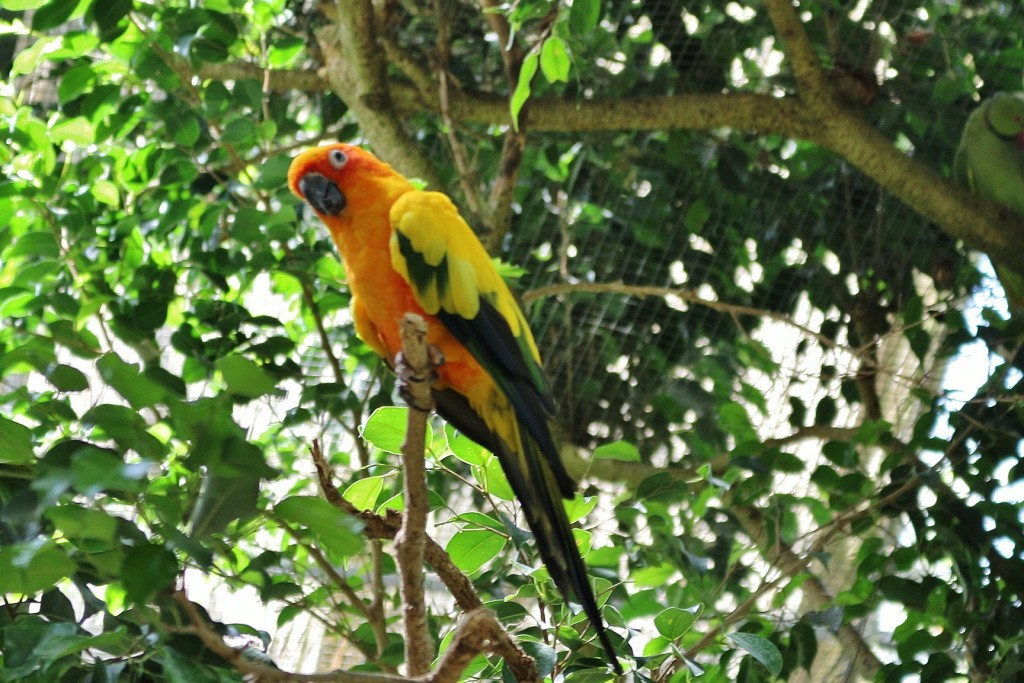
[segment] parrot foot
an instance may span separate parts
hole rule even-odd
[[[444,364],[445,358],[442,349],[432,344],[428,344],[426,348],[427,354],[427,368],[414,368],[406,362],[404,354],[400,351],[395,358],[395,367],[398,380],[398,392],[411,408],[424,412],[431,412],[433,408],[432,396],[428,388],[425,392],[421,387],[431,384],[438,379],[437,368]]]

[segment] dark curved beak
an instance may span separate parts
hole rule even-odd
[[[298,187],[303,196],[316,212],[324,215],[335,216],[343,212],[346,206],[346,201],[345,197],[335,183],[319,173],[308,173],[299,180]]]

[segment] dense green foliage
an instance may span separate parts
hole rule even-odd
[[[326,234],[287,191],[284,174],[295,151],[324,139],[395,144],[353,114],[368,105],[390,117],[513,268],[560,404],[561,431],[594,463],[570,511],[625,663],[647,681],[787,680],[805,668],[818,680],[842,680],[847,671],[878,680],[1014,680],[1024,664],[1021,373],[997,356],[950,381],[977,395],[951,396],[942,381],[947,361],[968,349],[1020,345],[1021,323],[967,298],[986,282],[973,254],[826,149],[768,131],[656,129],[570,132],[545,117],[544,102],[731,93],[794,95],[797,87],[763,3],[717,3],[706,0],[526,0],[490,10],[459,0],[375,3],[390,83],[447,90],[471,103],[446,112],[328,88],[316,70],[331,62],[333,27],[353,13],[299,1],[2,0],[0,41],[0,596],[0,681],[240,681],[243,674],[200,645],[172,591],[204,573],[279,610],[278,627],[313,615],[364,670],[395,672],[402,664],[400,609],[392,554],[364,536],[361,523],[320,499],[308,449],[320,437],[348,502],[363,510],[402,509],[396,449],[404,421],[390,376],[351,330],[344,274]],[[980,96],[1022,88],[1024,11],[1011,1],[804,2],[802,20],[818,56],[846,101],[898,148],[947,176],[963,121]],[[437,423],[427,446],[433,522],[454,561],[544,670],[578,681],[605,679],[599,650],[585,640],[585,620],[561,602],[537,560],[493,458]],[[471,105],[477,95],[516,113],[524,144],[508,227],[486,206],[492,182],[509,174],[507,115],[489,121]],[[279,656],[269,635],[246,622],[219,630]],[[458,610],[438,607],[431,619],[438,643],[452,630]],[[491,680],[503,676],[501,660],[480,658],[469,672]],[[511,29],[512,60],[504,61],[493,17]]]

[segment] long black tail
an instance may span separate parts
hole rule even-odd
[[[514,450],[494,431],[469,404],[465,397],[449,389],[435,392],[434,396],[439,413],[460,431],[490,450],[497,456],[516,496],[519,500],[543,561],[558,589],[567,600],[571,595],[579,602],[597,633],[608,660],[619,675],[622,671],[587,577],[586,568],[577,548],[562,500],[572,498],[576,485],[565,470],[550,430],[545,402],[551,400],[539,395],[519,376],[505,382],[506,397],[511,393],[515,414],[507,417],[518,421],[518,428],[507,431],[519,433],[519,443]],[[536,442],[534,434],[542,439]]]
[[[518,454],[499,447],[496,452],[508,479],[520,503],[542,559],[555,584],[566,599],[572,596],[579,602],[597,633],[607,659],[619,675],[622,671],[587,576],[586,566],[580,555],[564,508],[562,487],[535,442],[527,434],[521,434],[522,448]]]

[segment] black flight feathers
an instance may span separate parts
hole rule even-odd
[[[464,396],[450,389],[434,392],[438,413],[462,433],[494,453],[498,458],[524,513],[542,559],[556,585],[565,596],[574,595],[597,632],[609,660],[620,674],[621,669],[587,576],[586,567],[579,553],[561,498],[571,499],[575,494],[575,483],[566,471],[551,431],[550,422],[554,413],[554,403],[538,366],[526,355],[529,347],[514,335],[509,323],[490,301],[481,296],[477,316],[469,318],[441,309],[434,313],[455,338],[465,346],[495,382],[514,410],[521,431],[519,444],[506,444],[485,421]],[[436,265],[426,263],[423,254],[414,249],[409,239],[400,232],[396,232],[399,249],[406,261],[407,270],[415,290],[422,292],[436,288],[438,301],[445,302],[450,286],[446,256]]]

